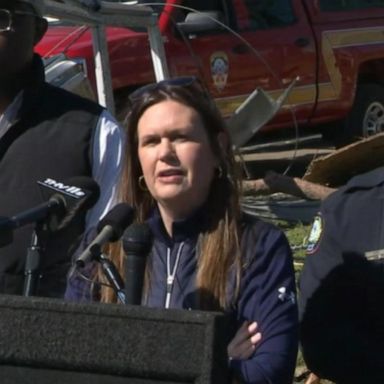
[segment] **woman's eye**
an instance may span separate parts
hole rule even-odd
[[[188,136],[183,134],[178,134],[180,135],[176,135],[174,138],[174,142],[175,141],[181,142],[186,141],[188,140]]]
[[[150,146],[155,145],[158,141],[157,139],[153,137],[148,137],[150,138],[144,138],[141,142],[141,146]]]

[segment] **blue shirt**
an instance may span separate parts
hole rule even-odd
[[[292,384],[298,345],[298,321],[293,263],[290,247],[283,232],[272,225],[250,216],[245,216],[242,224],[241,247],[243,263],[240,291],[236,301],[226,310],[235,320],[235,332],[245,320],[256,321],[263,338],[257,345],[254,354],[248,360],[231,360],[231,367],[245,383],[264,384],[270,383],[283,384]],[[154,242],[149,262],[151,280],[147,295],[143,299],[143,304],[152,307],[165,307],[167,292],[167,274],[173,271],[178,252],[179,260],[175,274],[175,279],[169,304],[169,308],[197,309],[196,290],[195,282],[197,261],[196,254],[197,239],[204,226],[204,212],[199,210],[192,218],[173,223],[173,235],[171,239],[166,232],[159,215],[155,213],[148,222],[154,234]],[[74,275],[68,282],[66,298],[70,300],[89,300],[91,295],[83,293],[90,290],[85,281]],[[234,282],[234,275],[229,275],[229,298]],[[167,252],[170,256],[170,264],[167,272]]]

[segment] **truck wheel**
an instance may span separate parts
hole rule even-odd
[[[384,132],[384,86],[378,84],[368,83],[363,83],[358,85],[355,100],[351,111],[345,120],[344,133],[344,139],[346,143],[355,141],[360,138],[364,137],[368,137],[381,132]]]

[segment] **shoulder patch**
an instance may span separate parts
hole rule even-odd
[[[323,231],[324,227],[324,223],[321,215],[319,214],[314,217],[314,218],[310,234],[308,240],[308,242],[306,252],[307,254],[311,254],[315,252],[319,246]]]

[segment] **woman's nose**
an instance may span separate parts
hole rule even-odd
[[[159,158],[162,160],[175,157],[175,151],[173,143],[168,139],[163,139],[160,144],[159,149]]]

